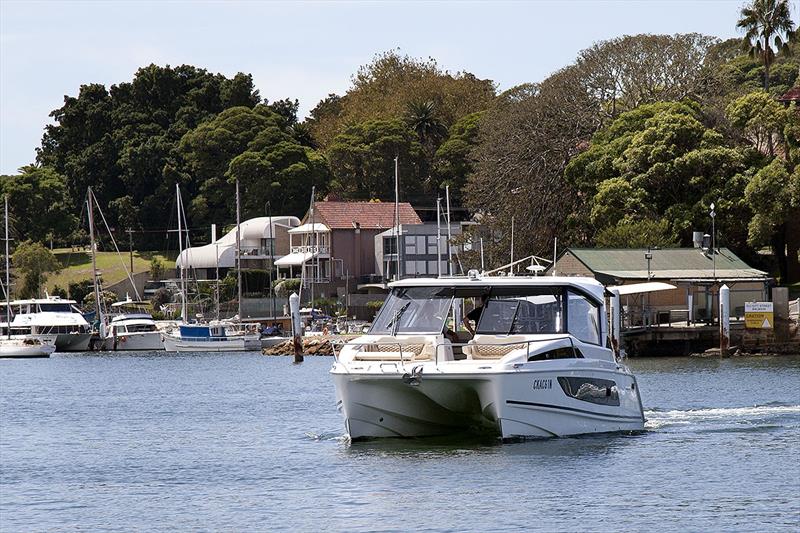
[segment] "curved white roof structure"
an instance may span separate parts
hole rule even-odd
[[[214,243],[198,247],[193,247],[183,250],[176,261],[176,269],[183,265],[189,268],[234,268],[236,260],[235,254],[236,248],[236,226],[234,228]],[[297,217],[289,216],[274,216],[270,225],[270,217],[258,217],[241,222],[241,245],[242,249],[260,247],[262,239],[273,238],[274,228],[278,226],[293,228],[300,225],[300,221]]]

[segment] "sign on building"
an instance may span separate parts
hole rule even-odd
[[[774,321],[773,302],[745,302],[745,327],[749,329],[773,329]]]

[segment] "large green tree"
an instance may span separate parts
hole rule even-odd
[[[207,225],[214,222],[219,223],[232,220],[235,214],[234,183],[239,179],[243,211],[246,216],[263,216],[265,202],[271,202],[274,214],[302,215],[307,204],[307,196],[314,184],[322,191],[327,187],[328,175],[324,158],[313,149],[302,145],[291,135],[285,116],[277,114],[269,106],[259,105],[254,108],[242,107],[230,108],[186,134],[181,140],[179,151],[187,177],[196,185],[198,192],[191,204],[191,216],[194,224]]]
[[[395,156],[398,160],[401,194],[404,200],[421,200],[430,188],[430,184],[425,181],[425,175],[422,170],[425,166],[424,152],[416,134],[400,119],[392,120],[374,120],[352,125],[334,139],[327,152],[328,159],[332,175],[331,190],[345,198],[394,200],[395,166]]]
[[[786,53],[790,50],[788,45],[794,36],[794,24],[792,20],[788,0],[753,0],[751,4],[742,8],[741,16],[736,26],[745,32],[742,42],[743,49],[748,52],[750,56],[759,58],[764,66],[764,90],[768,92],[770,84],[770,69],[777,53]]]
[[[587,234],[602,232],[621,223],[629,224],[648,220],[667,219],[671,225],[665,236],[678,235],[683,244],[690,244],[692,230],[710,231],[709,205],[713,202],[717,207],[717,230],[722,242],[738,251],[747,251],[747,234],[746,221],[749,216],[749,207],[743,200],[749,169],[760,164],[763,158],[755,152],[731,146],[720,133],[704,125],[700,106],[692,103],[663,102],[641,106],[623,114],[594,136],[588,149],[572,160],[566,168],[565,178],[576,187],[581,201],[578,219],[592,223],[586,229]]]
[[[4,197],[8,195],[10,224],[14,238],[20,241],[24,240],[65,242],[74,228],[76,220],[70,209],[72,201],[67,190],[66,178],[51,168],[29,165],[20,169],[20,174],[0,176],[0,206]]]
[[[77,97],[66,96],[62,107],[50,113],[56,123],[47,126],[37,158],[42,165],[51,167],[66,177],[67,190],[72,198],[72,213],[76,215],[81,211],[80,199],[84,197],[87,187],[91,184],[101,206],[111,205],[109,225],[150,231],[136,234],[138,245],[163,246],[163,231],[169,224],[171,211],[164,208],[164,198],[171,197],[175,182],[185,179],[177,149],[180,139],[188,132],[225,109],[236,106],[254,107],[261,100],[250,75],[240,74],[230,78],[191,66],[165,67],[150,65],[138,70],[132,80],[107,89],[101,84],[82,85]],[[126,206],[134,206],[135,212],[125,211]],[[186,191],[191,197],[196,190]]]

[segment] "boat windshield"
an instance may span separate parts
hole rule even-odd
[[[505,335],[514,334],[551,334],[564,332],[564,309],[563,294],[560,288],[543,287],[526,289],[493,289],[479,320],[476,331],[479,334]]]
[[[394,289],[378,313],[369,332],[371,334],[420,333],[441,334],[453,301],[454,293],[453,289],[445,287],[409,287]]]

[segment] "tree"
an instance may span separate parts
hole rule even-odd
[[[800,264],[798,264],[798,251],[800,251],[800,167],[796,167],[793,173],[790,173],[785,162],[777,158],[760,170],[746,186],[745,195],[747,202],[751,205],[754,214],[748,226],[748,240],[753,246],[771,245],[777,258],[782,283],[792,283],[800,280]]]
[[[515,256],[520,257],[530,254],[549,255],[554,237],[566,240],[570,231],[566,221],[575,210],[577,197],[571,184],[563,179],[563,171],[568,161],[575,156],[598,125],[599,103],[581,88],[578,68],[566,68],[538,85],[516,88],[500,96],[498,104],[487,112],[481,121],[479,141],[470,155],[475,159],[474,173],[468,178],[465,193],[466,204],[480,215],[492,238],[483,242],[489,257],[505,263],[510,249],[510,227],[512,216],[515,221]]]
[[[394,158],[398,157],[401,187],[407,199],[409,195],[424,193],[429,184],[425,183],[422,170],[425,166],[423,149],[414,132],[398,118],[394,120],[376,120],[352,125],[334,139],[328,150],[328,159],[332,176],[331,189],[345,198],[367,200],[371,199],[390,200],[394,198],[395,165]]]
[[[770,75],[770,68],[775,59],[776,53],[787,53],[789,49],[788,45],[794,36],[794,24],[791,19],[790,9],[788,0],[753,0],[752,4],[741,9],[741,17],[737,23],[737,27],[745,32],[741,47],[752,57],[758,57],[765,67],[764,84],[764,90],[769,91]]]
[[[720,133],[703,125],[700,106],[692,103],[663,102],[644,105],[622,115],[594,135],[589,148],[570,161],[565,171],[565,178],[577,189],[580,201],[574,220],[591,222],[583,231],[590,237],[623,222],[627,224],[646,220],[665,219],[671,221],[668,235],[678,235],[685,244],[690,243],[691,232],[708,224],[708,205],[714,201],[717,206],[717,228],[729,246],[739,251],[747,247],[745,221],[749,214],[749,207],[743,200],[748,168],[761,165],[761,156],[729,146]]]
[[[765,91],[757,91],[745,95],[733,101],[726,109],[726,116],[733,127],[737,129],[740,135],[757,150],[767,154],[771,157],[775,155],[774,150],[774,140],[781,140],[789,115],[786,110]]]
[[[160,246],[163,242],[155,240],[169,224],[171,210],[164,208],[163,199],[171,196],[176,181],[188,185],[188,195],[193,197],[200,185],[189,181],[176,148],[182,136],[227,108],[241,106],[252,108],[261,101],[250,76],[240,73],[231,78],[186,65],[176,67],[149,65],[138,70],[131,81],[106,88],[98,83],[81,86],[77,96],[66,96],[62,107],[51,112],[55,124],[47,125],[37,157],[37,162],[63,175],[71,201],[67,203],[71,215],[79,215],[87,187],[91,185],[101,205],[106,206],[122,198],[130,198],[129,204],[136,207],[135,212],[127,212],[119,202],[108,214],[110,226],[141,228],[147,230],[136,235],[138,245]]]
[[[434,163],[434,177],[437,182],[437,189],[440,190],[446,186],[450,186],[452,199],[455,205],[462,204],[461,197],[468,178],[474,170],[470,153],[478,143],[481,119],[486,112],[478,112],[466,115],[458,120],[450,129],[448,138],[440,145],[435,154]]]
[[[652,246],[665,248],[678,246],[678,242],[668,220],[664,219],[651,220],[645,219],[636,221],[622,220],[613,225],[609,225],[598,233],[595,239],[595,246],[609,248],[643,248]]]
[[[22,285],[17,291],[17,298],[34,298],[40,296],[40,289],[46,278],[47,273],[60,271],[61,265],[49,250],[37,242],[26,240],[18,245],[12,256],[12,263],[17,272],[15,277],[22,277]]]
[[[159,258],[154,256],[150,262],[150,279],[154,281],[160,280],[162,276],[164,271],[164,267],[163,263]]]
[[[328,182],[327,166],[321,155],[311,148],[299,144],[285,127],[284,119],[266,106],[260,105],[252,109],[244,107],[230,108],[185,135],[180,144],[180,151],[187,174],[193,181],[201,183],[198,194],[192,202],[192,223],[205,225],[232,219],[235,213],[234,198],[234,182],[239,179],[243,211],[263,216],[265,203],[269,201],[275,206],[282,206],[283,214],[302,215],[305,210],[307,194],[314,184],[323,192]]]
[[[76,226],[76,221],[69,209],[72,201],[67,190],[66,178],[51,168],[29,165],[20,169],[20,174],[11,176],[0,176],[0,203],[4,196],[8,194],[9,204],[9,217],[15,239],[22,240],[46,241],[49,235],[58,241],[65,241]]]
[[[397,50],[375,55],[371,63],[360,67],[352,79],[352,86],[344,96],[330,95],[312,111],[310,123],[314,137],[319,146],[327,149],[337,135],[342,133],[352,124],[378,120],[390,120],[402,118],[412,102],[432,102],[440,123],[448,127],[465,114],[485,110],[491,106],[495,97],[495,84],[490,80],[483,80],[468,72],[451,73],[442,69],[433,58],[423,59],[401,55]]]

